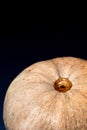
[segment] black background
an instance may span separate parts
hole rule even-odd
[[[2,119],[3,113],[3,103],[6,92],[8,87],[11,82],[23,69],[32,64],[36,62],[40,61],[57,57],[66,56],[71,56],[87,59],[87,46],[86,48],[87,40],[87,28],[85,25],[75,26],[71,25],[69,26],[61,24],[57,25],[53,24],[54,25],[32,25],[30,24],[27,28],[26,25],[23,29],[22,24],[20,28],[18,28],[13,25],[9,27],[10,26],[5,25],[0,31],[0,130],[5,130],[3,122],[3,117]]]

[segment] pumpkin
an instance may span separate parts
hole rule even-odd
[[[84,59],[77,58],[73,57],[58,57],[60,58],[55,58],[44,61],[38,62],[26,68],[13,80],[8,89],[6,93],[4,104],[3,117],[5,125],[7,130],[87,130],[87,61]]]

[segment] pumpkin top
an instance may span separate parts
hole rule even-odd
[[[67,92],[72,86],[72,85],[71,81],[67,78],[61,78],[61,77],[55,81],[54,84],[54,88],[60,92]]]

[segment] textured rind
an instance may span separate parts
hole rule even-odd
[[[61,58],[56,58],[49,60],[39,62],[32,65],[28,67],[24,70],[13,80],[8,89],[5,97],[4,106],[4,110],[3,117],[5,125],[7,130],[87,130],[87,61],[79,58],[69,57],[59,57]],[[55,90],[53,86],[54,82],[60,77],[67,78],[71,81],[73,86],[70,90],[65,93],[62,93]]]

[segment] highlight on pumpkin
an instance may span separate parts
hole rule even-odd
[[[54,88],[60,92],[68,92],[66,91],[71,90],[69,89],[73,86],[72,85],[71,81],[67,78],[61,78],[61,77],[55,81],[54,84]]]

